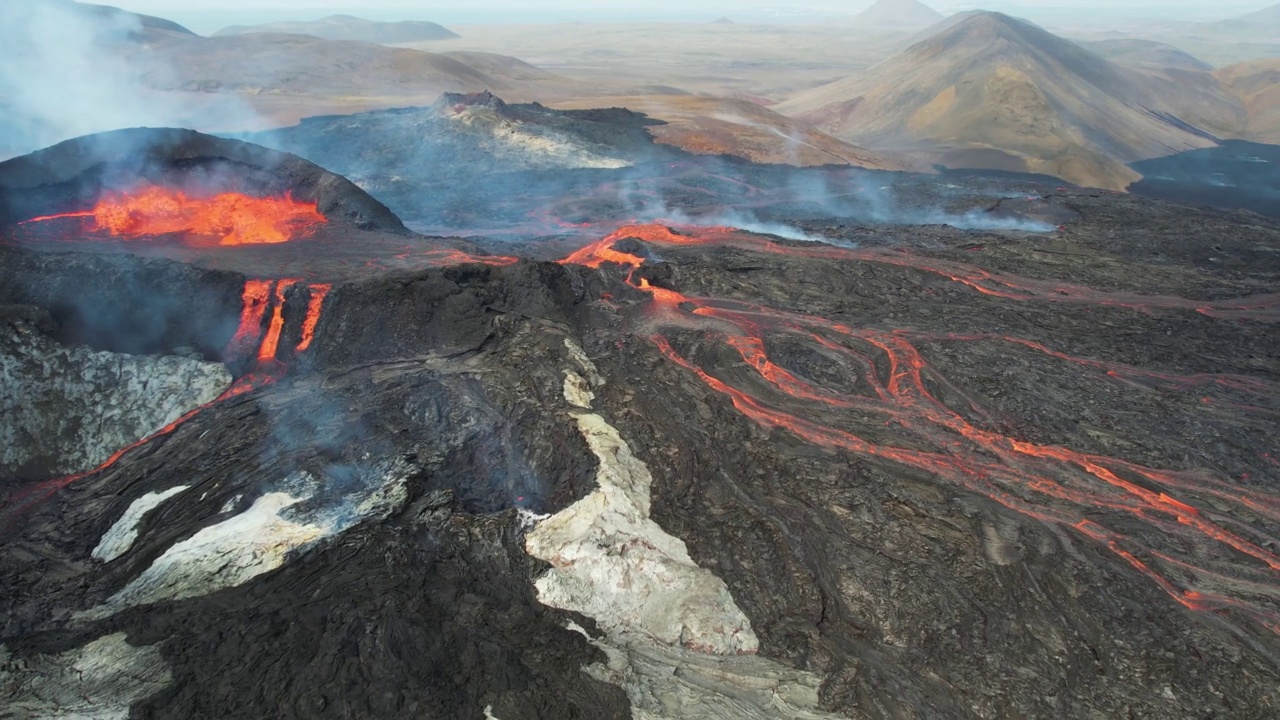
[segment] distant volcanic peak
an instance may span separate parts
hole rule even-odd
[[[871,6],[853,17],[860,25],[875,27],[900,28],[923,28],[942,20],[944,16],[931,8],[915,0],[879,0]]]

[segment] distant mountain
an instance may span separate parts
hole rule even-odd
[[[340,111],[348,100],[354,110],[410,104],[431,104],[443,92],[509,91],[519,98],[532,91],[555,95],[548,86],[563,79],[514,58],[486,53],[439,54],[354,41],[330,40],[295,34],[250,33],[167,43],[137,56],[146,84],[158,90],[193,91],[205,94],[237,93],[258,109],[295,106],[306,113]],[[297,119],[281,116],[286,121]]]
[[[1215,67],[1172,45],[1149,40],[1126,38],[1084,42],[1079,44],[1085,48],[1111,61],[1134,67],[1161,68],[1173,68],[1211,72]]]
[[[556,108],[585,110],[592,108],[620,106],[663,122],[649,128],[649,133],[661,144],[674,146],[695,154],[729,155],[760,163],[805,166],[845,164],[874,169],[901,170],[914,168],[899,159],[872,152],[833,137],[748,100],[692,95],[666,95],[588,97],[557,103]]]
[[[1280,144],[1280,58],[1245,62],[1223,68],[1214,75],[1222,82],[1242,101],[1248,113],[1248,123],[1242,138],[1257,142]]]
[[[1280,3],[1256,12],[1245,15],[1235,19],[1235,22],[1252,24],[1262,27],[1268,27],[1276,30],[1280,30]]]
[[[39,2],[15,2],[3,11],[4,23],[0,24],[0,58],[7,54],[6,49],[13,51],[24,38],[9,39],[9,31],[27,33],[33,26],[45,30],[49,24],[59,24],[66,38],[76,37],[80,42],[113,43],[123,42],[138,43],[153,42],[173,37],[194,36],[191,31],[179,24],[162,18],[130,12],[115,7],[62,0],[43,0]]]
[[[853,22],[862,27],[905,29],[919,29],[927,27],[942,20],[944,16],[931,8],[915,0],[878,0],[872,6],[853,16]]]
[[[943,22],[938,32],[864,73],[801,93],[773,109],[810,121],[836,136],[873,149],[916,151],[950,167],[980,167],[1055,175],[1074,182],[1120,189],[1137,179],[1128,162],[1211,145],[1216,137],[1240,131],[1245,121],[1243,105],[1208,73],[1175,69],[1152,71],[1120,66],[1028,22],[997,13],[982,12]]]
[[[1198,23],[1191,26],[1197,34],[1229,34],[1232,38],[1269,39],[1280,37],[1280,3],[1255,12],[1222,21]]]
[[[420,21],[379,22],[346,15],[333,15],[316,21],[282,22],[248,26],[231,26],[218,31],[215,36],[238,35],[248,33],[281,33],[307,35],[324,39],[356,41],[383,44],[396,44],[457,38],[457,34],[437,23]]]

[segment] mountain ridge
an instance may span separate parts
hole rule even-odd
[[[391,44],[453,39],[461,36],[438,23],[423,21],[380,22],[349,15],[336,14],[312,21],[290,21],[250,25],[235,25],[226,27],[214,33],[215,37],[254,33],[282,33],[307,35],[329,40],[342,40]]]
[[[862,74],[799,93],[776,107],[780,112],[807,120],[833,135],[872,149],[916,149],[934,153],[944,165],[1046,173],[1079,183],[1121,189],[1137,178],[1126,162],[1209,146],[1216,138],[1238,132],[1246,120],[1240,102],[1207,73],[1173,69],[1147,70],[1120,66],[1034,24],[999,13],[982,12],[939,24],[941,29]]]

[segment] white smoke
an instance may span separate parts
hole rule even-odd
[[[841,188],[832,188],[828,176],[812,173],[794,173],[788,185],[796,197],[820,207],[834,219],[877,225],[946,225],[962,230],[985,231],[1014,231],[1040,233],[1053,231],[1057,225],[1031,218],[998,214],[982,208],[977,208],[956,212],[941,207],[941,197],[911,199],[911,184],[920,185],[920,177],[873,171],[853,170],[845,172]],[[1023,197],[1024,193],[994,193],[983,190],[973,192],[973,199],[999,200],[1003,197]],[[906,185],[906,200],[901,191],[900,184]]]
[[[0,159],[22,154],[74,137],[119,128],[145,126],[191,127],[208,114],[199,98],[187,93],[166,93],[153,89],[157,86],[175,87],[166,69],[144,61],[149,39],[165,42],[197,42],[201,39],[183,34],[178,27],[144,27],[139,16],[109,8],[61,0],[5,0],[0,3]],[[221,115],[228,116],[225,97],[219,99]],[[232,114],[244,113],[238,102]]]

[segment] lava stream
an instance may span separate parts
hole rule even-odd
[[[308,234],[328,221],[315,204],[297,201],[288,193],[281,197],[254,197],[240,193],[226,192],[207,197],[192,197],[182,191],[150,185],[130,193],[111,192],[103,196],[92,210],[36,217],[23,224],[40,223],[65,219],[92,220],[89,230],[122,239],[150,238],[169,235],[182,235],[185,241],[197,245],[212,243],[225,246],[283,243]]]
[[[257,356],[260,363],[267,362],[275,362],[278,351],[279,340],[284,326],[283,310],[285,302],[285,292],[300,280],[289,279],[281,280],[276,283],[274,308],[272,318],[268,327],[267,333],[261,345]]]
[[[324,301],[332,288],[331,284],[317,284],[309,286],[311,295],[305,320],[302,329],[301,340],[295,352],[303,352],[309,348],[314,338],[314,333],[319,321]]]
[[[731,347],[777,399],[771,402],[747,385],[734,385],[684,356],[661,334],[649,338],[663,355],[730,400],[738,411],[760,425],[785,430],[813,444],[879,458],[925,471],[1043,523],[1069,528],[1093,540],[1152,581],[1179,604],[1198,611],[1235,610],[1280,634],[1280,563],[1272,534],[1254,524],[1280,525],[1280,497],[1263,489],[1243,487],[1198,473],[1158,470],[1122,460],[1022,441],[976,426],[934,396],[928,384],[951,387],[910,342],[912,337],[953,340],[1000,339],[1104,372],[1107,377],[1139,377],[1181,387],[1213,383],[1233,390],[1274,396],[1272,384],[1240,376],[1178,376],[1071,357],[1030,341],[993,336],[940,335],[855,328],[823,318],[734,301],[690,297],[636,277],[644,258],[616,249],[617,242],[633,238],[660,245],[728,245],[762,252],[897,264],[940,275],[988,295],[1014,300],[1091,303],[1149,312],[1155,309],[1193,309],[1205,314],[1271,321],[1275,301],[1270,296],[1208,305],[1171,297],[1098,292],[1088,288],[1019,279],[900,253],[783,245],[721,227],[685,235],[660,226],[626,227],[560,261],[596,268],[611,262],[629,268],[626,283],[652,296],[650,323],[689,326],[690,317],[719,321],[705,335]],[[766,335],[779,333],[810,342],[862,371],[871,393],[854,395],[818,387],[774,363],[766,352]],[[875,414],[913,440],[908,446],[877,443],[836,426],[806,418],[788,406],[831,418],[853,411],[853,423]],[[1225,552],[1231,558],[1232,582],[1211,568]],[[1111,518],[1128,528],[1140,520],[1142,530],[1126,532],[1105,525]],[[882,378],[876,355],[887,361],[888,371]]]

